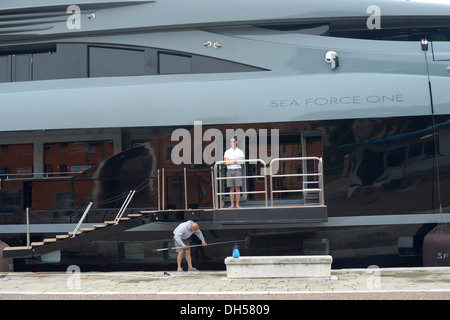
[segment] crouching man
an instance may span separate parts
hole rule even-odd
[[[189,245],[189,239],[194,233],[202,242],[202,246],[207,246],[205,239],[200,229],[199,230],[199,225],[191,220],[189,220],[180,224],[173,232],[173,237],[174,243],[176,247],[181,247],[176,250],[178,254],[177,257],[177,271],[182,272],[183,270],[181,266],[182,258],[184,251],[188,267],[188,271],[197,271],[197,269],[193,267],[192,263],[191,252]]]

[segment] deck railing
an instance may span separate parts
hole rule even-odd
[[[270,161],[270,186],[271,202],[271,206],[273,206],[273,197],[275,193],[292,193],[299,192],[303,193],[305,199],[305,195],[313,193],[318,193],[319,205],[324,205],[323,178],[323,173],[322,175],[323,167],[322,158],[316,157],[293,157],[289,158],[276,158]],[[301,188],[295,189],[274,190],[273,183],[273,178],[277,177],[297,177],[302,178],[302,184]],[[286,162],[291,161],[302,161],[302,173],[278,174],[273,174],[273,169],[276,164],[278,168],[278,164],[284,161]],[[314,163],[313,167],[318,169],[311,172],[307,170],[308,166],[308,162],[318,162]],[[309,187],[310,183],[317,186],[314,188]],[[313,178],[313,180],[309,180],[309,178]]]
[[[323,177],[323,165],[322,158],[316,157],[292,157],[290,158],[276,158],[271,160],[269,164],[268,169],[264,161],[260,159],[243,160],[243,162],[258,162],[262,164],[262,175],[253,175],[249,176],[245,175],[232,177],[221,177],[221,171],[217,168],[225,164],[225,161],[217,161],[214,167],[214,181],[213,196],[215,200],[214,205],[214,209],[219,209],[221,202],[221,196],[234,194],[238,195],[243,194],[250,194],[265,193],[265,207],[268,207],[268,198],[270,195],[270,206],[274,207],[274,194],[289,193],[303,193],[304,199],[306,198],[306,195],[318,194],[318,205],[324,206]],[[258,191],[224,192],[222,188],[221,180],[236,179],[247,179],[250,178],[264,178],[264,191]],[[301,183],[298,188],[292,189],[275,189],[273,181],[274,178],[285,178],[287,177],[296,177],[301,178]],[[302,173],[277,173],[280,162],[288,162],[290,161],[301,161],[302,165]],[[315,168],[314,172],[308,171],[309,162],[315,162],[311,167]],[[267,184],[267,177],[270,181],[270,185]],[[307,205],[306,201],[301,205]],[[310,187],[310,185],[315,185],[315,187]]]
[[[231,177],[223,176],[222,166],[226,165],[226,161],[217,161],[211,169],[211,182],[213,209],[221,209],[223,201],[223,196],[239,195],[246,194],[264,194],[264,203],[265,207],[269,207],[269,203],[268,199],[270,198],[270,207],[274,207],[274,195],[286,193],[302,193],[304,201],[302,206],[312,204],[307,204],[305,200],[308,196],[318,198],[318,205],[323,206],[324,202],[323,179],[323,165],[322,158],[318,157],[292,157],[288,158],[278,158],[272,159],[268,165],[261,159],[255,159],[239,160],[242,164],[246,163],[261,164],[261,170],[259,175],[246,175],[245,169],[243,175]],[[230,179],[264,179],[264,190],[255,190],[249,191],[243,188],[238,192],[225,192],[223,182]],[[165,210],[165,169],[158,169],[157,179],[158,191],[158,211]],[[296,189],[276,189],[274,182],[274,178],[288,178],[291,177],[297,177],[301,182]],[[291,162],[294,161],[301,162],[302,173],[278,173],[278,169],[280,162]],[[183,187],[185,210],[188,210],[188,198],[186,169],[183,170]],[[315,170],[308,170],[309,166]]]
[[[213,190],[214,205],[214,209],[218,209],[220,207],[221,199],[223,195],[236,195],[240,196],[242,194],[265,194],[265,205],[267,208],[268,204],[267,181],[267,167],[265,162],[261,159],[250,159],[246,160],[240,160],[240,162],[245,163],[247,162],[252,163],[261,163],[262,167],[263,174],[259,175],[253,175],[249,176],[245,175],[244,176],[226,177],[228,176],[222,177],[222,170],[218,169],[223,165],[226,165],[226,161],[217,161],[214,166],[214,184],[215,186]],[[264,178],[264,191],[251,191],[229,192],[225,192],[221,189],[223,189],[222,183],[219,183],[223,180],[238,179],[247,179],[251,178],[253,179],[260,178]]]

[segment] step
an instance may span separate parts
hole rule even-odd
[[[120,218],[120,221],[127,221],[131,219],[130,217],[124,217]]]
[[[143,215],[141,214],[128,214],[128,217],[133,218],[137,217],[141,217]]]
[[[67,234],[65,235],[57,235],[56,238],[57,240],[61,240],[69,238],[69,235]]]
[[[46,243],[53,243],[57,241],[57,239],[55,238],[46,238],[48,239],[44,239],[43,242]]]
[[[116,221],[105,221],[103,222],[107,225],[112,225],[116,224]]]
[[[84,232],[89,232],[94,230],[94,228],[81,228],[81,231]]]
[[[255,278],[285,278],[318,277],[327,278],[331,277],[331,270],[332,256],[326,255],[311,255],[307,256],[246,256],[237,258],[227,257],[225,261],[227,273],[227,277],[232,279]]]
[[[106,224],[97,224],[95,225],[92,226],[97,229],[106,227]]]
[[[68,232],[69,237],[70,236],[73,236],[74,234],[74,232]],[[79,231],[75,233],[77,234],[75,235],[81,235],[81,231]]]
[[[4,251],[8,251],[23,250],[28,250],[32,247],[22,246],[18,246],[16,247],[6,247],[2,250]]]
[[[41,246],[44,245],[44,242],[32,242],[30,245],[33,247],[37,246]]]

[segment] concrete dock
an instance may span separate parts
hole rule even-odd
[[[34,299],[83,300],[124,300],[128,299],[139,300],[184,300],[188,299],[203,300],[239,300],[256,299],[273,300],[308,299],[335,300],[386,299],[390,300],[405,299],[450,300],[450,267],[404,268],[380,268],[373,266],[366,269],[346,269],[332,270],[329,278],[294,278],[228,279],[225,271],[201,271],[180,273],[175,271],[133,272],[84,272],[75,266],[70,266],[67,273],[59,272],[21,272],[0,274],[0,299],[7,300]]]

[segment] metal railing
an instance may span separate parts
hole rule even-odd
[[[93,202],[90,202],[84,212],[78,223],[75,228],[73,232],[72,238],[76,236],[78,231],[91,208],[93,204]]]
[[[115,224],[117,224],[120,222],[120,218],[121,220],[123,214],[126,210],[134,195],[136,191],[137,190],[130,190],[126,198],[114,220]]]
[[[0,174],[0,181],[8,182],[11,181],[16,181],[42,179],[66,179],[71,178],[81,173],[82,171],[73,171],[68,172],[40,172],[18,173],[4,173]]]
[[[272,159],[269,165],[270,167],[270,184],[271,202],[271,206],[273,206],[273,195],[276,193],[289,193],[302,192],[305,196],[305,193],[312,192],[317,192],[319,196],[319,205],[324,205],[323,178],[323,167],[322,158],[316,157],[293,157],[289,158],[278,158]],[[302,177],[302,188],[298,189],[294,189],[274,190],[273,183],[273,177]],[[302,161],[302,167],[303,171],[302,173],[286,174],[273,174],[273,166],[283,161]],[[307,171],[308,166],[307,165],[307,161],[317,161],[317,172],[313,172],[311,173]],[[316,183],[317,187],[315,188],[311,188],[307,185]],[[310,181],[307,179],[311,177],[317,179]]]
[[[268,166],[264,160],[260,159],[255,159],[241,160],[241,164],[248,163],[257,163],[261,164],[261,170],[259,175],[243,175],[232,177],[222,176],[221,166],[226,165],[226,161],[217,161],[211,169],[211,179],[212,199],[213,209],[220,209],[223,198],[222,197],[228,195],[257,194],[264,194],[265,202],[265,207],[269,207],[268,200],[270,196],[270,206],[274,207],[274,194],[302,192],[303,195],[312,194],[318,194],[318,205],[324,205],[323,178],[323,165],[322,158],[316,157],[292,157],[290,158],[276,158],[271,160]],[[264,190],[260,190],[248,191],[243,189],[238,192],[224,192],[222,181],[230,179],[256,179],[259,178],[264,178]],[[294,189],[275,190],[273,178],[285,178],[287,177],[297,177],[302,178],[301,187]],[[161,211],[166,210],[165,200],[165,169],[163,168],[157,171],[158,201],[157,211]],[[302,173],[298,173],[278,174],[273,172],[280,162],[285,162],[288,161],[302,161]],[[183,177],[184,209],[188,211],[187,169],[183,168]],[[308,172],[308,161],[318,162],[313,166],[318,169],[313,172]],[[270,179],[270,185],[268,185],[267,179]],[[308,185],[316,185],[316,187],[311,187]],[[308,180],[311,178],[315,180]]]
[[[250,159],[246,160],[239,160],[243,163],[248,162],[257,162],[263,165],[263,175],[259,175],[227,177],[222,177],[222,171],[217,169],[222,165],[226,164],[226,161],[217,161],[214,166],[214,174],[213,203],[213,208],[217,210],[220,206],[221,201],[221,196],[226,195],[231,195],[252,194],[265,194],[265,206],[268,206],[267,181],[267,174],[266,163],[261,159]],[[249,178],[264,178],[264,191],[251,191],[229,192],[223,192],[222,185],[219,181],[223,180],[236,179],[246,179]]]
[[[319,200],[318,205],[324,206],[323,177],[323,167],[322,158],[316,157],[293,157],[289,158],[276,158],[271,160],[269,164],[269,168],[267,173],[266,163],[260,159],[241,160],[244,162],[260,162],[263,166],[263,175],[242,176],[230,177],[223,177],[216,172],[218,172],[217,167],[226,163],[223,161],[218,161],[214,167],[214,178],[213,199],[215,199],[213,205],[214,209],[219,209],[221,201],[221,196],[235,194],[250,194],[265,193],[265,207],[268,207],[268,194],[270,194],[270,206],[274,207],[274,194],[285,193],[292,193],[301,192],[304,194],[317,192]],[[218,181],[230,179],[245,179],[247,178],[264,178],[264,191],[252,191],[230,192],[222,192],[222,185]],[[287,177],[302,177],[302,188],[277,190],[274,189],[273,178],[284,178]],[[276,166],[283,161],[302,161],[302,166],[303,172],[301,173],[278,174],[273,172]],[[317,172],[307,172],[307,161],[317,161]],[[270,182],[270,189],[267,185],[267,176],[269,176]],[[315,184],[318,186],[314,188],[309,187],[310,184]],[[311,177],[315,179],[311,181],[307,180]],[[305,201],[303,205],[307,205]]]
[[[130,190],[126,198],[118,212],[114,220],[113,219],[114,224],[118,224],[132,199],[136,191],[137,190]],[[90,202],[86,208],[80,219],[74,229],[73,232],[69,232],[72,238],[76,236],[79,230],[93,205],[93,202]],[[30,239],[30,209],[28,206],[26,209],[26,244],[27,248],[31,248]]]

